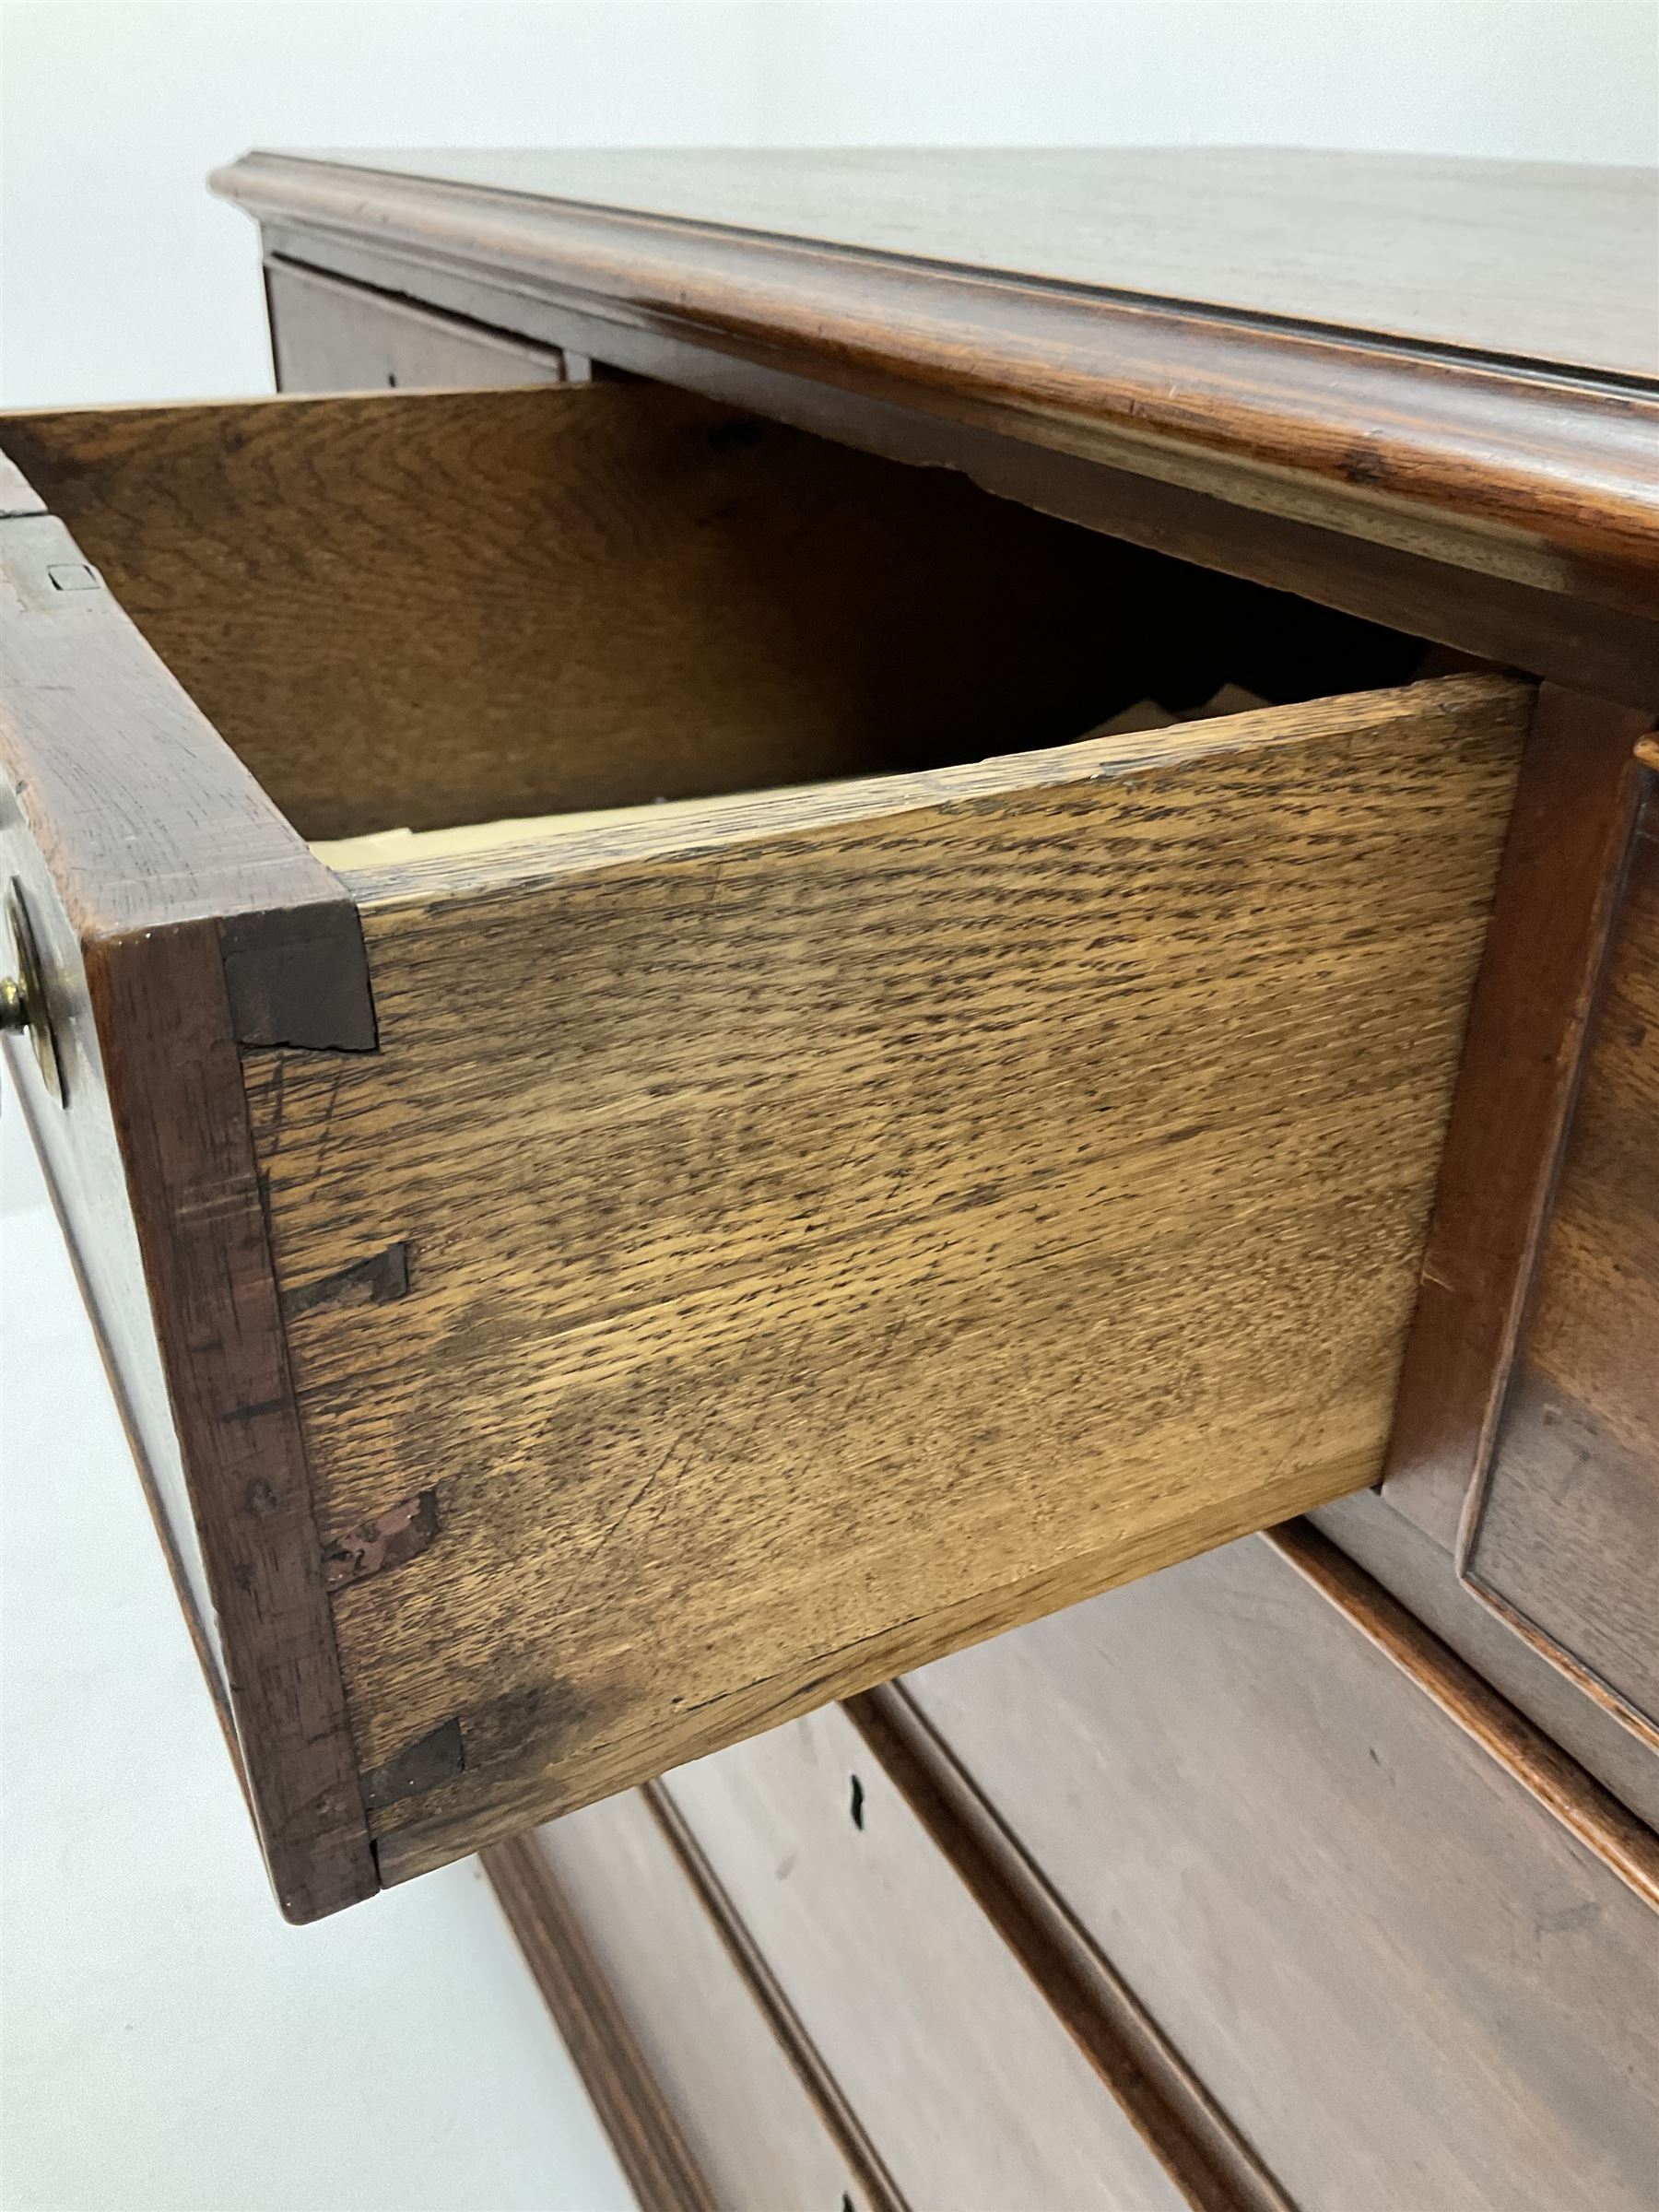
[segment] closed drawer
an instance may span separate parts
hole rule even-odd
[[[1300,2212],[1390,2212],[1405,2204],[1508,2212],[1636,2212],[1652,2205],[1659,2143],[1652,2094],[1659,2056],[1653,1839],[1539,1743],[1540,1790],[1524,1783],[1512,1721],[1494,1698],[1459,1696],[1455,1663],[1419,1633],[1392,1642],[1374,1608],[1387,1602],[1307,1535],[1241,1543],[910,1677],[905,1699],[967,1771],[991,1809]]]
[[[1170,2171],[927,1834],[847,1714],[832,1707],[673,1774],[662,1787],[819,2060],[862,2125],[903,2202],[916,2212],[954,2212],[957,2206],[1053,2206],[1067,2212],[1177,2212],[1194,2201]]]
[[[1324,1509],[1324,1523],[1648,1820],[1659,1824],[1659,1672],[1653,1638],[1653,1565],[1659,1553],[1659,1225],[1653,1165],[1659,1132],[1659,755],[1649,714],[1549,693],[1529,739],[1462,1064],[1381,1497]]]
[[[405,389],[514,385],[574,381],[565,354],[293,265],[273,260],[265,265],[265,281],[277,383],[283,391],[300,394],[394,387]]]
[[[1659,800],[1651,771],[1644,776],[1628,871],[1527,1316],[1491,1456],[1466,1526],[1462,1564],[1469,1582],[1499,1612],[1610,1711],[1650,1753],[1659,1749],[1659,1652],[1654,1641],[1654,1568],[1659,1559]]]
[[[11,418],[7,449],[77,528],[24,511],[7,522],[6,861],[41,954],[31,1015],[54,1039],[61,1100],[14,1038],[19,1078],[240,1750],[284,1904],[299,1917],[329,1908],[1004,1628],[1368,1483],[1377,1471],[1463,1020],[1531,691],[1473,676],[1147,727],[1234,686],[1286,698],[1300,671],[1365,685],[1410,666],[1409,642],[1181,569],[978,494],[659,390],[591,386]]]
[[[711,1895],[641,1792],[629,1793],[550,1824],[488,1854],[488,1868],[643,2205],[687,2212],[762,2212],[799,2205],[833,2212],[897,2212],[889,2181],[865,2136],[737,1927]]]

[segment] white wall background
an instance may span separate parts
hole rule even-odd
[[[253,226],[204,192],[205,171],[252,145],[1288,143],[1597,161],[1659,161],[1659,18],[1647,0],[1121,0],[1121,4],[826,5],[819,0],[135,0],[0,6],[0,398],[11,406],[258,393],[271,385]],[[506,2212],[518,2206],[606,2212],[628,2197],[476,1871],[458,1867],[314,1929],[288,1931],[271,1907],[13,1102],[0,1118],[0,1489],[5,1506],[5,1793],[0,2202],[12,2212]]]
[[[0,1535],[5,1545],[0,1664],[0,2202],[7,2212],[625,2212],[632,2202],[476,1863],[455,1866],[307,1929],[289,1928],[276,1911],[13,1093],[0,1078]]]
[[[1659,161],[1659,16],[1646,0],[1052,0],[861,4],[845,0],[12,0],[0,10],[0,397],[10,406],[244,394],[269,388],[253,226],[204,192],[205,172],[254,142],[278,146],[1282,143],[1612,162]]]

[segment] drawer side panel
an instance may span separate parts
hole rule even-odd
[[[394,1879],[975,1640],[1369,1483],[1378,1470],[1454,1065],[1530,690],[1489,678],[1250,716],[1159,740],[1159,764],[1136,769],[1090,747],[937,775],[927,803],[696,850],[588,865],[365,913],[383,1048],[372,1064],[250,1054],[249,1097],[284,1288],[303,1292],[403,1243],[406,1292],[296,1312],[289,1336],[328,1539],[345,1540],[430,1491],[439,1532],[416,1558],[339,1589],[335,1612],[384,1874]]]

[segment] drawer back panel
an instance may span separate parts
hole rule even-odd
[[[369,394],[8,416],[0,441],[80,543],[177,678],[306,838],[436,827],[916,768],[1069,739],[1150,693],[1173,711],[1198,707],[1228,677],[1273,700],[1405,679],[1423,649],[1390,631],[1151,556],[982,492],[959,475],[888,463],[663,386],[603,385]]]

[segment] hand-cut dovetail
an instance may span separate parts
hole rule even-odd
[[[466,1765],[459,1717],[445,1722],[406,1747],[381,1767],[364,1772],[360,1778],[364,1804],[371,1809],[379,1809],[437,1787],[459,1775]]]
[[[401,1241],[312,1283],[299,1285],[284,1293],[282,1300],[283,1317],[289,1322],[312,1312],[387,1303],[406,1296],[409,1287],[408,1245]]]
[[[290,911],[232,915],[219,922],[218,934],[232,1031],[239,1043],[251,1049],[278,1047],[371,1054],[378,1049],[378,1031],[358,911],[342,891],[339,901],[310,907],[300,919]]]
[[[426,1550],[440,1533],[441,1524],[436,1492],[429,1488],[403,1501],[324,1547],[323,1557],[325,1586],[332,1593],[406,1563]]]

